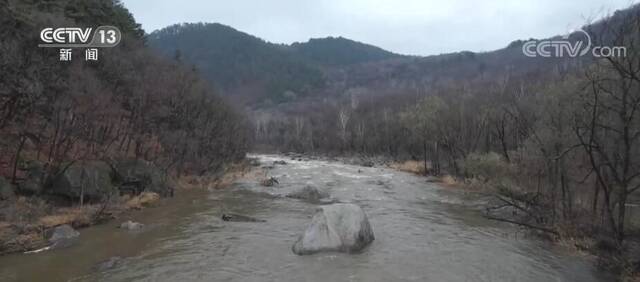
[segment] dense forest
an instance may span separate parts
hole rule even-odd
[[[307,42],[288,45],[270,43],[222,24],[196,23],[186,23],[173,25],[153,32],[146,37],[149,45],[169,57],[179,58],[195,66],[218,90],[236,102],[245,105],[259,105],[270,106],[293,101],[318,94],[326,85],[327,79],[323,70],[330,66],[344,66],[359,63],[381,61],[387,59],[403,57],[373,46],[343,38],[332,38],[312,39]]]
[[[577,57],[528,58],[522,54],[523,40],[516,40],[503,49],[483,53],[463,52],[425,57],[399,56],[371,46],[335,38],[321,39],[279,47],[254,39],[270,50],[288,50],[289,55],[322,72],[322,84],[310,83],[300,76],[292,80],[307,87],[281,89],[257,88],[241,93],[227,90],[226,95],[251,96],[255,99],[238,99],[251,113],[257,150],[342,155],[384,156],[398,160],[418,160],[423,164],[422,172],[435,175],[449,174],[463,181],[467,186],[485,188],[495,192],[497,203],[486,212],[489,217],[510,222],[556,236],[568,238],[591,236],[602,249],[626,250],[637,244],[639,225],[629,203],[638,201],[637,192],[640,187],[640,80],[640,57],[639,50],[640,8],[634,6],[583,27],[591,35],[594,46],[626,46],[626,56],[599,58],[589,56]],[[152,34],[150,40],[167,54],[193,52],[193,47],[183,41],[179,45],[172,41],[182,33],[199,38],[193,31],[198,28],[214,29],[215,25],[177,25]],[[210,53],[189,54],[195,66],[208,65]],[[219,52],[218,43],[198,41],[198,48]],[[623,260],[622,270],[634,271],[633,260]],[[289,98],[263,103],[263,99],[274,95]],[[502,217],[504,209],[512,209],[514,217]],[[282,69],[271,65],[270,73],[285,73]],[[250,65],[244,65],[245,71],[261,69]],[[210,78],[215,85],[219,77],[213,74]],[[231,71],[239,79],[248,77]],[[577,34],[568,37],[573,41]]]
[[[112,164],[118,160],[142,160],[150,162],[164,173],[175,176],[194,174],[217,173],[233,162],[243,159],[250,141],[246,118],[218,96],[196,70],[175,60],[159,57],[146,47],[143,37],[145,33],[119,1],[108,0],[90,1],[25,1],[3,0],[0,5],[0,97],[0,173],[14,188],[3,183],[3,190],[12,189],[15,193],[27,195],[43,195],[57,194],[60,190],[56,183],[58,176],[93,161],[106,161]],[[123,40],[116,48],[102,49],[98,61],[86,61],[82,58],[83,50],[76,49],[71,62],[60,61],[58,48],[38,48],[40,29],[50,26],[83,26],[96,27],[102,25],[117,25],[123,33]],[[73,193],[62,191],[62,195],[76,199]],[[83,177],[90,168],[80,168]]]

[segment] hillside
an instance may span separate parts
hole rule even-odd
[[[324,89],[326,80],[325,73],[326,67],[345,66],[402,57],[377,47],[342,38],[313,39],[305,43],[295,43],[291,45],[274,44],[224,25],[213,23],[184,23],[170,26],[147,35],[148,44],[166,56],[192,64],[215,86],[222,92],[236,100],[251,104],[270,105],[293,101],[299,98],[312,96]]]
[[[107,0],[85,1],[71,0],[67,1],[6,1],[0,8],[0,36],[3,40],[0,51],[0,135],[0,178],[4,177],[17,186],[16,193],[39,196],[52,194],[55,189],[50,183],[69,163],[93,160],[134,158],[149,161],[176,175],[214,171],[231,162],[243,158],[248,145],[244,117],[213,91],[197,73],[181,64],[158,56],[143,45],[143,31],[128,11],[119,1]],[[72,61],[61,61],[58,48],[38,48],[40,27],[54,25],[86,26],[95,27],[107,24],[119,26],[124,36],[117,47],[100,49],[98,61],[84,61],[82,48],[73,48]],[[40,179],[30,179],[29,164],[44,166],[38,174]],[[221,126],[211,126],[224,120]]]
[[[221,24],[207,24],[199,23],[174,25],[152,33],[147,38],[149,45],[166,55],[174,58],[178,56],[180,60],[192,64],[222,92],[242,95],[246,92],[256,88],[268,94],[268,98],[280,103],[287,99],[286,92],[305,93],[310,89],[320,87],[323,82],[322,72],[290,54],[282,47],[265,41]]]

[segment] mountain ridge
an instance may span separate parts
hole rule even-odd
[[[342,37],[312,38],[305,42],[296,42],[289,44],[272,43],[232,27],[217,23],[182,23],[157,30],[146,36],[150,45],[167,56],[177,56],[194,65],[213,84],[223,93],[242,105],[254,108],[267,107],[302,100],[344,95],[353,88],[370,88],[377,92],[392,92],[413,91],[417,87],[424,87],[468,79],[481,79],[488,76],[525,76],[545,69],[570,68],[589,62],[590,58],[530,58],[522,54],[522,44],[530,39],[518,39],[497,50],[480,52],[462,51],[426,56],[403,55],[388,51],[376,46]],[[627,9],[616,12],[611,16],[620,18],[639,7],[633,6]],[[597,33],[600,20],[582,27]]]

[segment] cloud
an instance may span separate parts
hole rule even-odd
[[[125,5],[148,32],[176,23],[187,22],[218,22],[275,43],[289,43],[327,36],[342,36],[378,46],[397,53],[419,55],[428,55],[466,50],[475,51],[486,51],[502,48],[515,39],[542,38],[564,33],[581,26],[589,19],[601,17],[604,13],[624,8],[632,4],[627,0],[610,0],[605,4],[596,0],[569,0],[565,1],[549,0],[528,1],[506,0],[452,0],[448,1],[434,0],[319,0],[315,1],[281,0],[262,1],[252,0],[219,1],[203,0],[123,0]]]

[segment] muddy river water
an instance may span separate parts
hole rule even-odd
[[[370,168],[323,161],[295,161],[281,156],[259,155],[263,164],[271,164],[276,160],[285,159],[287,165],[276,165],[268,173],[278,178],[280,184],[273,187],[262,187],[253,179],[240,180],[227,190],[186,192],[155,207],[145,209],[110,223],[81,230],[80,240],[69,248],[33,254],[19,254],[0,257],[0,281],[348,281],[608,281],[589,260],[543,241],[526,236],[513,227],[484,219],[474,206],[483,201],[478,196],[466,195],[461,191],[426,182],[423,178],[385,168]],[[327,190],[335,201],[357,203],[367,214],[377,239],[359,254],[323,253],[300,257],[292,253],[291,247],[310,219],[318,206],[282,196],[304,185],[312,185]],[[242,214],[266,220],[266,222],[227,222],[220,219],[222,212]],[[117,225],[128,218],[147,224],[143,231],[133,232],[117,229]],[[109,266],[99,263],[117,256]]]

